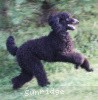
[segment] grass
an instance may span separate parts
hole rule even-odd
[[[35,78],[30,81],[30,82],[26,83],[23,87],[18,90],[14,91],[12,88],[11,79],[16,76],[19,75],[20,71],[19,67],[16,62],[14,57],[9,54],[6,49],[6,45],[5,45],[7,37],[9,36],[9,31],[3,31],[5,30],[0,31],[0,98],[4,100],[52,100],[56,99],[57,100],[89,100],[98,100],[98,60],[97,62],[98,56],[98,26],[98,20],[97,22],[98,16],[98,3],[94,3],[94,2],[90,4],[88,3],[82,4],[81,2],[80,4],[76,6],[75,0],[71,1],[71,0],[64,5],[65,4],[58,4],[57,6],[61,11],[65,11],[66,10],[74,14],[80,20],[80,24],[76,30],[70,34],[75,41],[75,45],[77,50],[87,56],[90,62],[92,67],[94,68],[94,72],[90,73],[85,72],[83,69],[75,70],[73,65],[71,64],[59,63],[51,63],[43,62],[45,67],[46,72],[47,70],[47,75],[51,83],[49,86],[42,88],[38,86]],[[45,35],[47,35],[50,30],[49,26],[37,28],[33,22],[34,20],[34,16],[32,12],[39,10],[36,8],[40,6],[40,4],[34,4],[34,6],[31,5],[33,4],[28,3],[24,4],[20,5],[18,5],[13,9],[12,5],[9,12],[12,16],[12,23],[13,21],[15,27],[12,30],[12,35],[14,35],[18,46],[29,39],[36,38]],[[85,9],[85,5],[87,8],[89,9]],[[88,1],[90,0],[86,0],[86,2]],[[42,92],[40,95],[40,91]],[[37,94],[33,93],[37,92]],[[79,39],[76,38],[80,37],[79,38]],[[73,5],[73,10],[72,8]]]
[[[87,99],[91,100],[98,99],[98,95],[97,97],[98,91],[98,67],[97,69],[98,64],[92,64],[94,68],[94,72],[92,73],[88,73],[81,69],[77,70],[76,71],[73,67],[73,65],[69,65],[69,67],[70,68],[66,68],[67,65],[68,67],[68,64],[57,63],[55,64],[45,64],[46,67],[45,67],[47,71],[48,77],[51,83],[50,85],[44,88],[39,87],[37,84],[36,80],[34,79],[26,84],[20,89],[15,91],[13,89],[12,91],[11,78],[19,74],[19,70],[17,66],[8,66],[8,68],[6,72],[3,72],[3,74],[0,80],[0,98],[4,97],[3,98],[3,100],[33,100],[41,100],[45,99],[52,100],[56,99],[59,100],[64,100],[66,97],[66,100],[87,100]],[[48,65],[53,67],[57,69],[53,72],[51,71],[54,69],[47,70]],[[37,94],[41,92],[39,91],[45,91],[40,94]],[[47,90],[49,91],[47,94]],[[60,71],[59,69],[60,66]]]

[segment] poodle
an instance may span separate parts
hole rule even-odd
[[[27,82],[29,81],[34,77],[37,79],[38,85],[43,87],[49,84],[51,84],[50,83],[47,78],[47,76],[41,61],[42,60],[49,62],[66,62],[74,64],[76,67],[77,68],[80,66],[85,69],[85,70],[89,72],[93,71],[92,67],[91,69],[88,60],[82,55],[74,50],[74,47],[73,42],[68,31],[69,30],[74,30],[75,28],[75,26],[74,25],[79,23],[80,22],[76,19],[72,18],[69,14],[64,12],[61,12],[50,16],[48,20],[49,26],[50,24],[52,31],[48,34],[50,35],[44,36],[38,39],[30,40],[26,42],[18,48],[15,44],[13,36],[9,36],[6,43],[7,49],[13,56],[16,56],[17,60],[18,63],[21,69],[21,71],[20,75],[12,79],[13,87],[13,89],[17,89],[21,87]]]

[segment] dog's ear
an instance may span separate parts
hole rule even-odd
[[[59,24],[59,17],[58,19],[57,15],[50,15],[48,19],[48,22],[50,26],[52,26],[57,23]]]
[[[61,24],[59,23],[63,20],[66,20],[66,18],[69,18],[69,14],[68,14],[64,12],[59,12],[61,13],[58,13],[54,15],[50,15],[48,19],[48,22],[50,26],[55,22],[59,24]]]
[[[64,19],[69,18],[69,14],[64,12],[59,12],[61,13],[57,13],[59,14],[57,15],[60,20],[66,20]]]
[[[63,25],[61,24],[57,15],[53,15],[49,17],[48,22],[52,29],[52,31],[53,29],[56,33],[61,31],[63,27]]]

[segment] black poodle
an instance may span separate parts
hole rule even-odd
[[[49,62],[66,62],[73,63],[78,69],[78,66],[81,66],[81,68],[85,68],[84,69],[89,72],[94,70],[91,68],[90,67],[88,60],[82,55],[81,54],[74,51],[74,48],[72,40],[69,33],[68,34],[67,30],[73,30],[76,28],[72,25],[78,24],[79,23],[77,19],[71,18],[69,14],[61,12],[62,13],[55,14],[50,16],[48,22],[49,20],[49,25],[51,26],[52,30],[49,34],[48,36],[45,36],[38,39],[30,40],[26,42],[21,46],[18,49],[14,42],[14,38],[12,36],[8,37],[6,45],[9,52],[14,56],[16,56],[17,60],[18,63],[21,68],[21,72],[20,75],[12,79],[13,87],[14,89],[18,89],[19,88],[27,82],[29,81],[35,76],[39,85],[43,87],[49,84],[49,82],[46,75],[44,68],[41,62],[41,60],[43,60]]]

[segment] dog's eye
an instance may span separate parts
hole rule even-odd
[[[69,18],[67,18],[66,21],[69,21]]]

